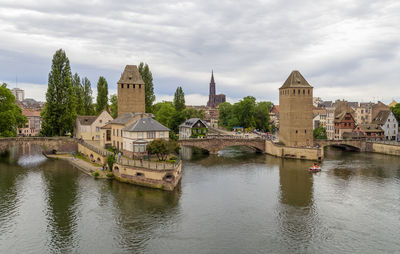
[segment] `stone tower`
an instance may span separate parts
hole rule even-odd
[[[313,88],[298,71],[292,71],[292,72],[279,90],[280,119],[279,140],[287,146],[302,147],[313,146],[313,129],[312,120],[313,98]]]
[[[141,113],[145,113],[145,84],[142,78],[136,65],[126,65],[124,71],[121,75],[121,77],[117,84],[118,88],[118,116],[125,113],[130,112]]]

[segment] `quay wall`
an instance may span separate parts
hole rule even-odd
[[[106,164],[107,166],[107,156],[103,155],[92,150],[85,146],[80,143],[78,143],[78,152],[82,154],[88,158],[92,161],[102,165]]]
[[[305,160],[322,160],[324,157],[324,153],[323,148],[307,148],[291,147],[274,144],[274,143],[266,139],[265,144],[265,153],[271,155],[284,158],[302,159]]]
[[[400,145],[396,145],[379,143],[372,143],[372,152],[377,153],[400,156]]]

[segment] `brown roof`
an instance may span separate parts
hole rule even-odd
[[[90,125],[96,120],[98,116],[77,116],[77,120],[79,121],[81,125]]]
[[[270,113],[279,113],[280,108],[279,105],[273,105],[273,106],[270,111]]]
[[[383,132],[383,131],[380,126],[381,125],[375,124],[360,124],[358,125],[360,129],[364,132]]]
[[[389,116],[391,111],[389,110],[381,110],[373,120],[372,123],[377,124],[378,124],[382,125],[386,123],[387,119]]]
[[[295,70],[291,72],[291,73],[287,79],[281,87],[282,88],[311,88],[310,84],[306,81],[304,77],[301,75],[299,71]]]
[[[123,73],[122,72],[121,77],[118,83],[140,84],[145,84],[142,78],[136,65],[126,65],[126,66]]]

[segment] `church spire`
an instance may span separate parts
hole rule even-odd
[[[212,74],[210,84],[215,84],[213,73],[213,69],[212,71]]]

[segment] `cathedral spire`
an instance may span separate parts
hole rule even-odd
[[[215,84],[213,73],[213,69],[212,72],[210,84]]]

